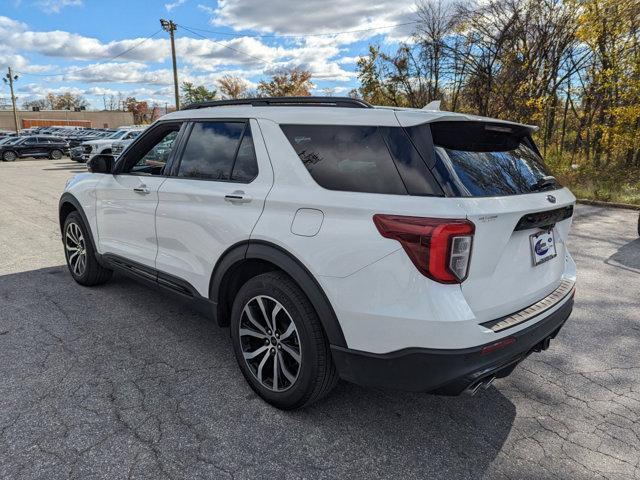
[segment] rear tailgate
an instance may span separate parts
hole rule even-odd
[[[547,230],[534,225],[536,222],[522,223],[520,229],[515,230],[521,219],[527,215],[541,225],[548,224],[544,219],[556,214],[558,219],[568,215],[566,207],[571,208],[576,198],[566,189],[505,197],[473,198],[457,199],[476,228],[468,277],[461,285],[463,293],[479,323],[501,317],[527,307],[548,295],[560,285],[565,267],[566,242],[572,218],[567,218],[553,223],[552,229],[557,256],[535,266],[531,235]],[[550,195],[557,201],[553,204],[547,199]]]

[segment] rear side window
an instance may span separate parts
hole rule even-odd
[[[561,186],[548,172],[536,148],[527,131],[521,127],[481,122],[435,122],[430,125],[436,159],[436,168],[444,183],[448,183],[454,195],[467,197],[516,195],[560,188]],[[412,128],[430,128],[424,126]]]
[[[245,129],[246,122],[195,122],[184,150],[177,176],[204,179],[228,181],[232,179],[232,171]],[[247,153],[246,145],[243,151],[243,167],[246,168],[246,157],[251,155],[255,163],[252,144],[251,151]],[[247,178],[245,174],[239,174],[235,177]],[[251,137],[246,141],[251,141]]]
[[[358,192],[392,194],[408,194],[378,126],[308,125],[280,125],[283,131],[299,157],[316,182],[325,189]]]

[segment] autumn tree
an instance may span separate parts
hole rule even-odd
[[[125,109],[133,114],[135,124],[142,124],[150,122],[152,112],[149,108],[147,101],[139,101],[134,98],[136,97],[129,97],[124,100]]]
[[[217,81],[217,85],[223,97],[227,99],[236,99],[245,97],[248,91],[247,83],[240,77],[229,75],[225,75]]]
[[[274,73],[270,81],[260,81],[258,87],[258,92],[263,96],[269,97],[296,96],[311,96],[311,90],[314,86],[311,80],[311,75],[310,71],[299,68],[282,69]]]

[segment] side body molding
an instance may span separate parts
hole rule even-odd
[[[218,324],[226,325],[228,313],[219,299],[224,296],[224,292],[231,273],[239,264],[246,260],[257,260],[271,263],[285,272],[296,282],[306,295],[316,311],[331,345],[346,347],[346,341],[334,310],[319,283],[302,263],[288,252],[277,246],[267,242],[259,241],[252,241],[231,247],[220,259],[214,270],[210,285],[210,299],[215,305],[214,310]]]

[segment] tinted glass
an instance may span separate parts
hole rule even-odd
[[[179,177],[185,177],[218,180],[230,180],[232,169],[238,146],[245,124],[234,122],[198,122],[194,124],[183,154],[178,173]]]
[[[232,181],[247,183],[251,182],[258,175],[258,169],[252,137],[251,130],[248,123],[237,154],[231,177]]]
[[[378,127],[372,126],[349,126],[337,125],[333,126],[309,125],[282,125],[281,128],[301,160],[316,182],[323,187],[332,190],[393,194],[408,194],[396,168]]]
[[[131,168],[131,173],[155,175],[161,175],[168,160],[174,144],[179,132],[179,127],[175,126],[173,130],[165,132],[135,165]]]
[[[437,159],[439,172],[448,174],[451,183],[457,187],[458,196],[500,196],[521,194],[560,188],[559,184],[548,173],[541,158],[527,132],[518,127],[512,127],[475,122],[440,122],[430,125]]]

